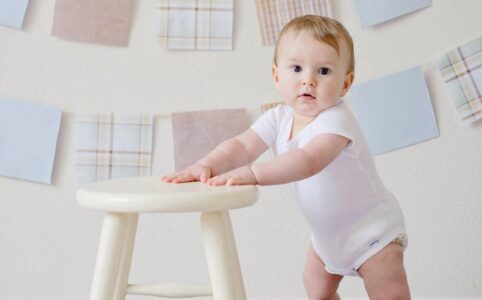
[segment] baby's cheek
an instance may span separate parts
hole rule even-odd
[[[284,101],[288,101],[288,102],[294,98],[296,93],[295,93],[294,89],[285,89],[281,91],[280,90],[280,95]]]
[[[341,90],[342,86],[339,86],[338,82],[331,82],[322,87],[321,92],[326,96],[331,98],[333,97],[337,97],[339,93]]]

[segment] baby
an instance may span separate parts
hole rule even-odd
[[[339,299],[337,288],[344,275],[360,276],[363,280],[370,299],[411,299],[403,261],[403,254],[407,241],[403,215],[396,199],[384,186],[378,175],[366,141],[356,120],[341,98],[347,93],[354,79],[354,48],[352,39],[344,26],[335,20],[319,16],[304,16],[293,19],[280,32],[275,51],[272,72],[274,83],[286,105],[280,105],[266,112],[245,132],[220,144],[210,153],[193,165],[181,171],[163,177],[163,181],[175,183],[199,181],[212,185],[271,185],[292,183],[295,198],[312,231],[303,280],[309,299]],[[277,156],[270,161],[251,164],[271,146]]]

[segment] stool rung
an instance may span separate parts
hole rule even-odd
[[[129,284],[127,288],[127,294],[149,295],[170,298],[185,298],[192,297],[211,296],[213,295],[211,286],[207,284],[196,284],[174,283],[160,283],[156,284]]]

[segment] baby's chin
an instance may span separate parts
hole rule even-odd
[[[309,110],[297,109],[292,107],[293,109],[293,115],[300,117],[307,118],[314,118],[322,111],[316,110]]]
[[[292,109],[294,113],[300,116],[307,117],[315,117],[321,113],[322,112],[336,105],[336,103],[330,104],[332,103],[321,106],[319,105],[315,107],[312,106],[314,105],[304,104],[299,104],[299,103],[294,105],[292,104],[286,104]]]

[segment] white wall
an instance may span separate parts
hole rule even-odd
[[[135,111],[163,114],[176,111],[242,107],[255,108],[260,104],[278,98],[270,77],[272,47],[261,47],[253,0],[235,0],[234,52],[178,52],[161,49],[155,37],[154,18],[156,0],[137,0],[136,4],[129,48],[114,48],[64,41],[50,36],[55,1],[32,0],[23,32],[0,26],[0,95],[26,99],[56,106],[65,111],[58,148],[53,185],[36,184],[2,177],[0,181],[0,299],[87,299],[103,214],[78,208],[74,198],[73,165],[73,112],[84,110]],[[426,62],[426,75],[441,136],[433,140],[376,157],[376,162],[384,182],[398,197],[405,214],[411,242],[406,253],[406,265],[413,296],[418,297],[482,297],[482,217],[482,186],[480,182],[482,139],[482,125],[466,127],[460,121],[433,61],[445,52],[477,37],[482,33],[482,0],[434,0],[432,7],[374,28],[361,30],[352,0],[335,0],[335,13],[352,34],[356,45],[357,82],[362,82]],[[233,212],[233,220],[246,287],[250,298],[292,299],[304,297],[301,275],[309,232],[286,187],[261,187],[260,200],[255,206]],[[208,281],[197,215],[148,215],[141,217],[132,270],[131,281]],[[169,117],[158,118],[157,143],[155,150],[154,175],[172,170],[172,152]],[[342,282],[341,295],[347,297],[361,297],[365,295],[361,279],[348,278]]]

